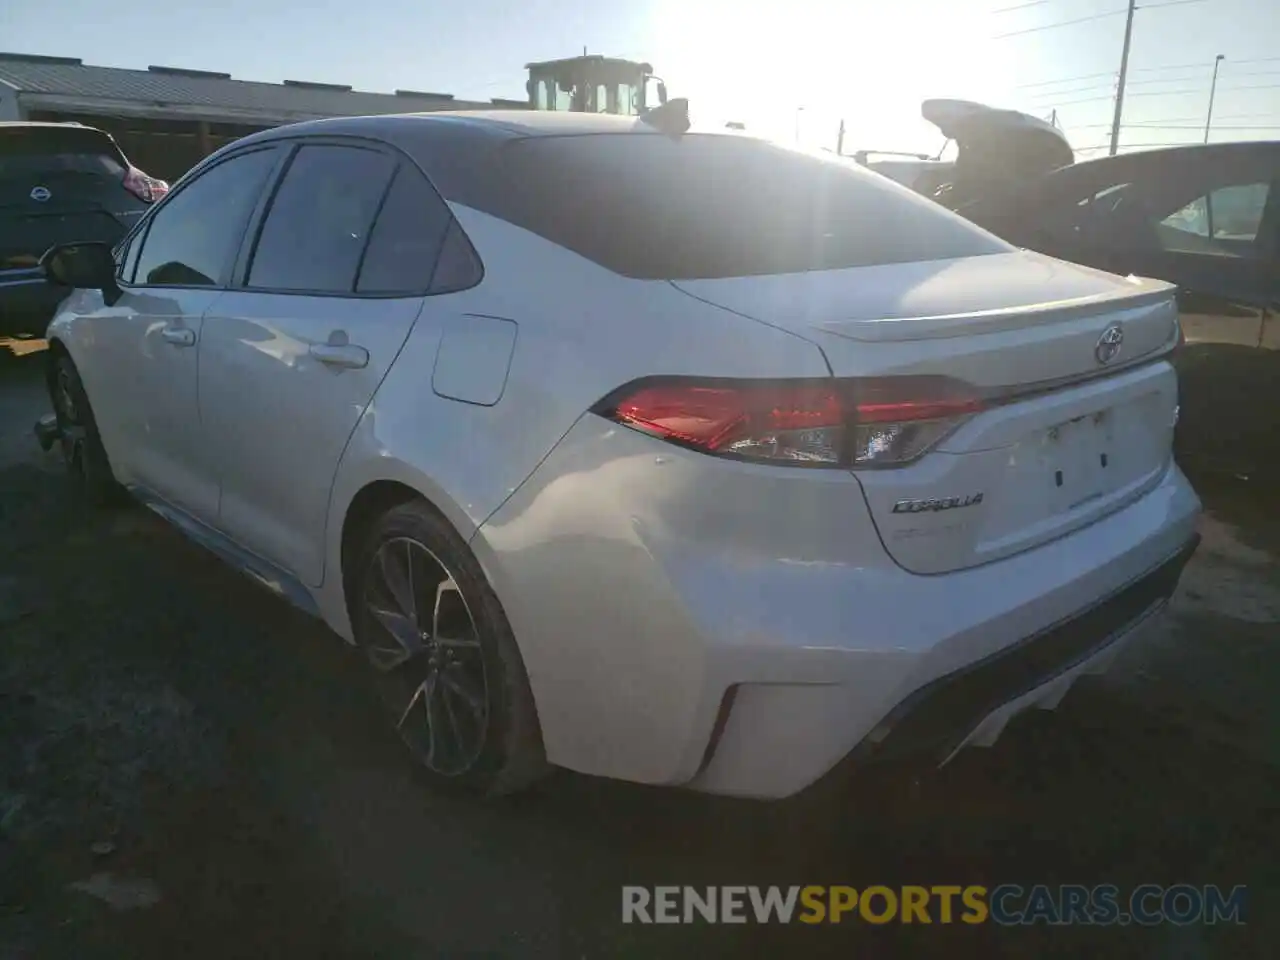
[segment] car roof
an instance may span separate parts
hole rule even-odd
[[[1082,171],[1082,175],[1109,167],[1126,167],[1134,165],[1155,164],[1170,162],[1181,162],[1219,155],[1230,156],[1262,150],[1273,151],[1280,150],[1280,141],[1239,141],[1205,144],[1195,144],[1138,150],[1111,156],[1079,161],[1074,168]]]
[[[76,129],[87,130],[101,133],[105,132],[98,128],[75,122],[27,121],[0,121],[0,131],[7,130],[30,129]]]
[[[396,143],[403,139],[418,141],[425,134],[438,141],[489,141],[521,137],[578,135],[598,133],[658,133],[655,129],[639,122],[637,117],[553,111],[493,110],[489,111],[453,111],[328,118],[283,126],[253,134],[237,143],[257,142],[308,135],[365,136]]]
[[[632,116],[545,111],[497,110],[489,111],[441,111],[427,113],[328,118],[268,129],[230,143],[209,157],[189,173],[193,174],[230,153],[250,147],[308,137],[362,138],[387,143],[411,157],[448,200],[472,195],[479,184],[493,183],[496,148],[506,143],[542,138],[612,134],[632,136],[664,136],[658,128]],[[755,139],[747,135],[717,128],[705,130],[695,129],[689,133]]]

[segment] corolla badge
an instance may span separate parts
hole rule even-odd
[[[1112,324],[1101,335],[1095,347],[1095,357],[1099,363],[1105,365],[1112,361],[1120,352],[1124,339],[1124,333],[1122,327],[1118,324]]]
[[[939,512],[977,505],[983,503],[984,495],[981,491],[970,494],[939,498],[917,499],[905,499],[895,502],[891,511],[896,514],[907,513],[926,513]]]
[[[29,195],[32,200],[38,202],[47,202],[51,197],[51,192],[46,186],[36,186],[31,190]]]

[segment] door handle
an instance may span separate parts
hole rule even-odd
[[[166,342],[174,345],[183,347],[192,346],[196,343],[196,335],[194,331],[188,328],[182,327],[166,327],[161,332],[161,336]]]
[[[365,348],[351,344],[312,344],[309,349],[310,356],[322,363],[334,367],[354,369],[360,369],[366,367],[369,361],[369,353]]]

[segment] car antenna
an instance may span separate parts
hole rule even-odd
[[[688,110],[688,99],[681,97],[672,99],[640,115],[641,121],[666,134],[677,137],[687,132],[691,127]]]

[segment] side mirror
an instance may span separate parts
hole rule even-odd
[[[114,303],[121,293],[116,281],[116,265],[110,249],[104,242],[85,242],[51,247],[41,258],[40,265],[46,278],[54,284],[79,289],[101,289],[108,304]]]
[[[666,85],[664,81],[658,81],[657,86],[657,92],[659,103],[659,105],[667,104],[668,96]]]

